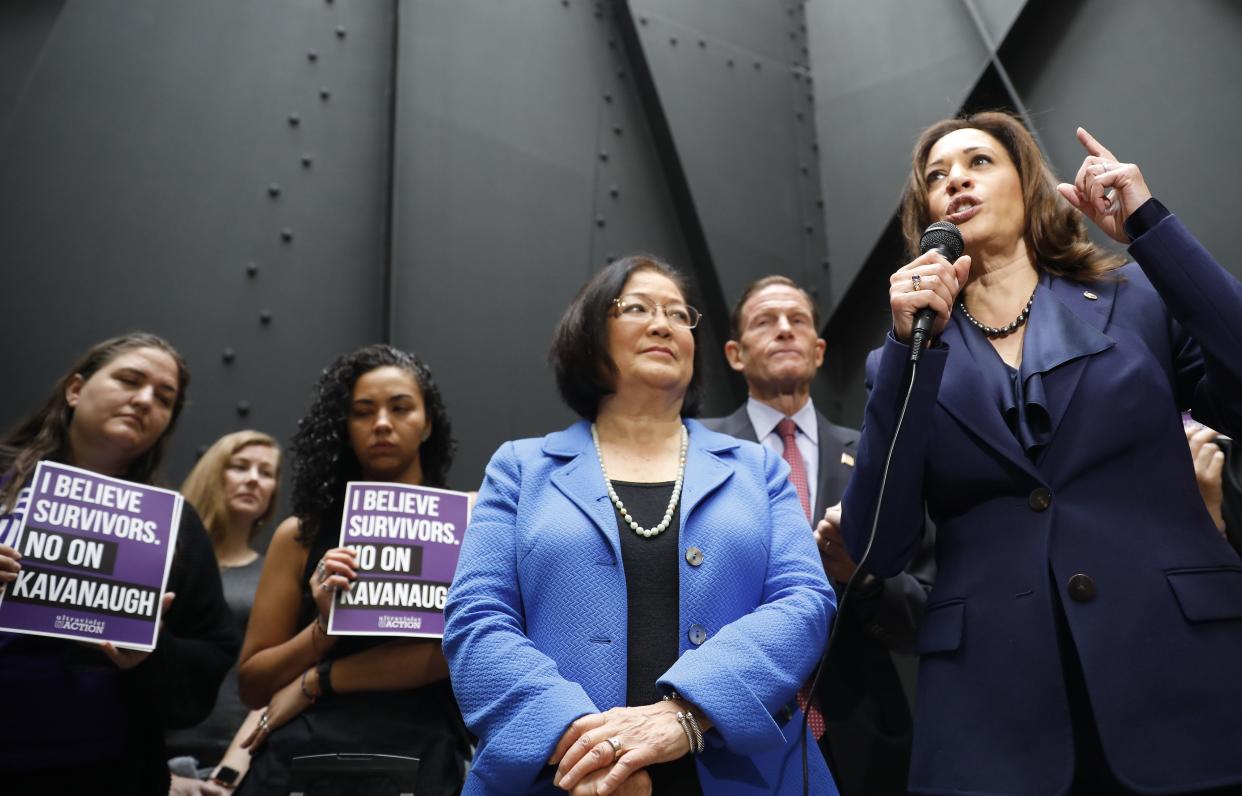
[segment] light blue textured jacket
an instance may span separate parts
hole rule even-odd
[[[465,793],[553,793],[547,757],[574,718],[626,704],[627,599],[618,528],[586,421],[546,437],[505,443],[492,458],[462,547],[461,558],[448,599],[444,645],[457,697],[467,724],[481,739]],[[692,419],[681,507],[680,548],[699,547],[704,557],[697,567],[680,558],[680,657],[658,682],[699,707],[715,723],[697,765],[704,794],[801,793],[801,715],[793,697],[821,654],[835,606],[785,462],[759,445],[714,433]],[[813,739],[808,739],[811,794],[837,793]]]

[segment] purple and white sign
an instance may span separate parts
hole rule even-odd
[[[338,593],[329,618],[329,633],[345,635],[381,635],[441,638],[444,630],[444,609],[448,588],[457,565],[461,538],[469,516],[469,495],[461,492],[391,483],[352,482],[347,485],[345,509],[342,519],[340,546],[354,549],[358,559],[357,577],[350,591]]]
[[[21,552],[21,572],[0,595],[0,630],[96,642],[110,642],[119,647],[148,651],[155,649],[162,603],[184,499],[176,492],[135,483],[52,462],[40,462],[17,510],[25,509],[15,535],[6,542]]]

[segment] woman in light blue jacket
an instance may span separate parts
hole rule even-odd
[[[468,725],[481,739],[466,793],[548,793],[558,786],[573,793],[801,793],[803,743],[808,744],[811,793],[835,794],[828,768],[804,733],[795,695],[821,654],[835,604],[785,462],[759,446],[712,432],[684,415],[694,413],[698,389],[697,310],[688,304],[685,277],[653,257],[618,260],[595,276],[581,291],[559,324],[551,356],[562,397],[583,419],[563,432],[503,444],[488,466],[448,600],[444,644],[456,695]]]

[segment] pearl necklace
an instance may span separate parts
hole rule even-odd
[[[645,538],[654,537],[668,528],[680,497],[684,476],[688,446],[688,433],[685,425],[681,426],[680,441],[679,468],[669,503],[661,522],[652,528],[642,528],[630,515],[617,494],[607,472],[596,426],[593,422],[591,426],[591,433],[609,497],[624,520],[635,533]]]
[[[959,299],[958,305],[969,322],[984,333],[986,337],[993,338],[1004,337],[1014,332],[1026,322],[1036,293],[1033,291],[1025,306],[1015,320],[1003,327],[993,327],[983,324],[971,315],[966,307],[964,297]]]

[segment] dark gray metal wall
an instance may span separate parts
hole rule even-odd
[[[964,106],[1024,103],[1059,170],[1074,168],[1073,126],[1084,122],[1123,157],[1140,161],[1157,190],[1218,253],[1226,252],[1231,180],[1241,170],[1231,133],[1238,128],[1239,6],[1222,0],[1178,3],[873,0],[454,0],[18,0],[0,5],[0,261],[3,272],[0,425],[33,408],[65,364],[91,341],[137,327],[165,334],[185,352],[194,370],[193,401],[173,446],[167,475],[178,481],[202,444],[245,424],[288,438],[319,370],[336,354],[382,338],[421,353],[437,372],[462,442],[453,485],[474,488],[491,451],[507,438],[544,433],[567,422],[544,359],[559,312],[592,271],[613,257],[645,249],[691,272],[709,317],[700,340],[710,350],[707,412],[725,412],[743,398],[744,388],[719,357],[728,308],[748,281],[771,272],[789,273],[813,290],[828,313],[829,363],[815,398],[836,419],[856,424],[862,412],[861,361],[888,325],[883,285],[901,256],[891,223],[910,145],[919,128]]]

